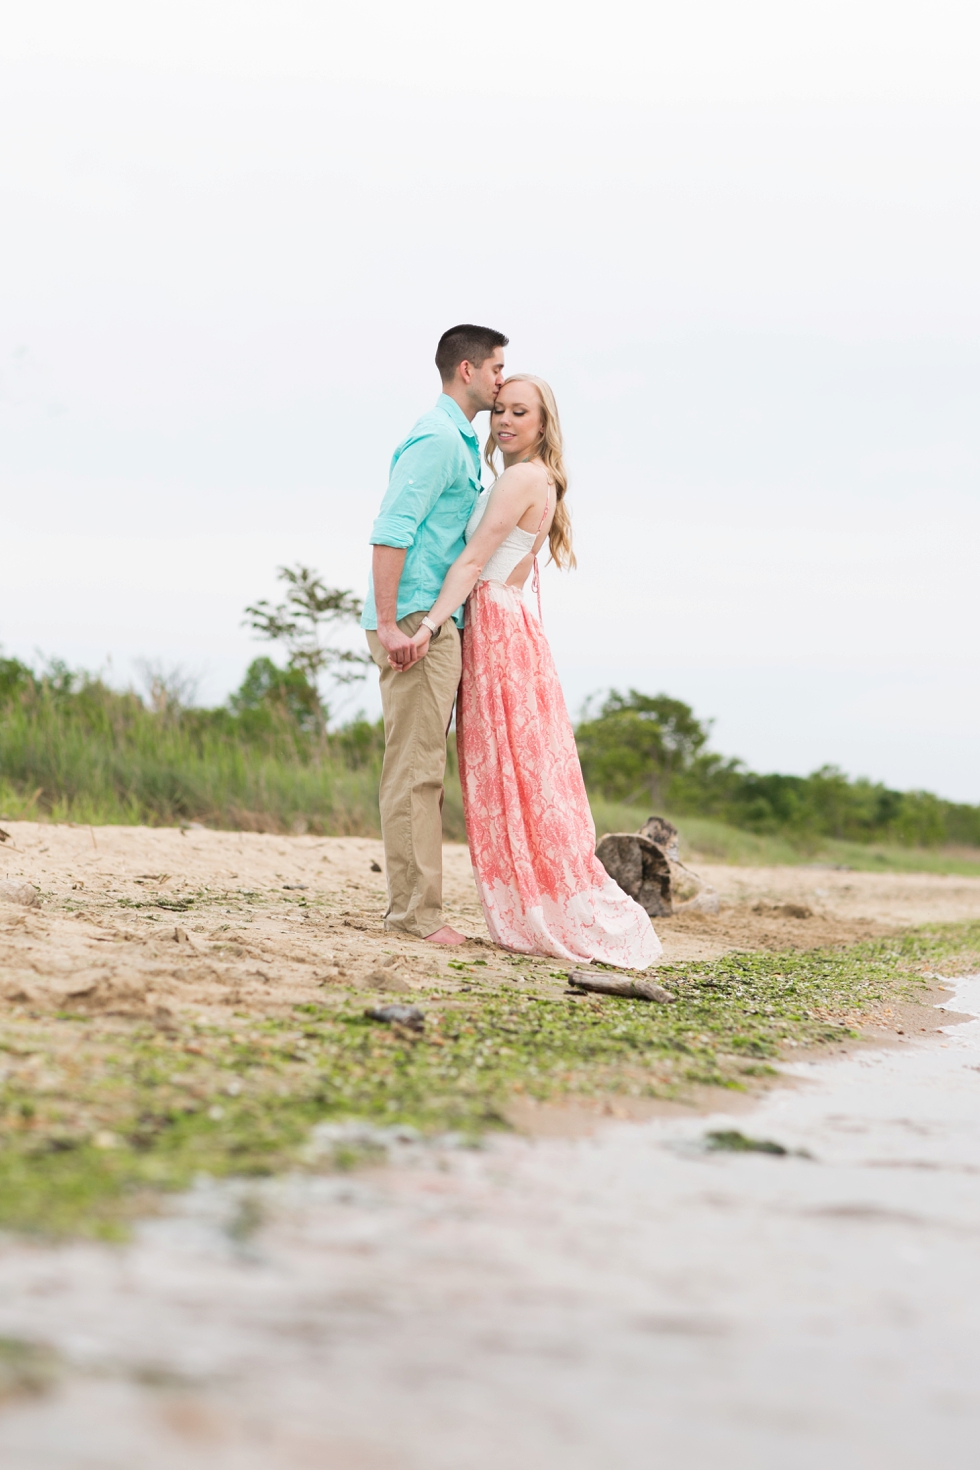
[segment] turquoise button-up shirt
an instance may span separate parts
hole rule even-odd
[[[464,531],[482,487],[477,433],[456,402],[442,393],[433,408],[418,420],[408,437],[394,450],[388,488],[371,534],[370,543],[408,549],[396,601],[398,620],[415,611],[427,611],[436,600],[447,572],[464,548]],[[377,618],[372,577],[361,620],[362,628],[376,629]],[[463,627],[463,608],[453,614],[457,625]]]

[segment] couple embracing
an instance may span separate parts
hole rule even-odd
[[[524,603],[523,588],[529,576],[537,588],[537,555],[545,545],[560,568],[574,567],[558,412],[552,390],[537,376],[503,374],[507,336],[487,328],[461,324],[443,334],[435,356],[443,393],[394,453],[388,489],[372,532],[372,577],[362,620],[379,674],[386,736],[380,802],[388,891],[385,927],[448,946],[466,939],[442,922],[442,807],[447,733],[456,702],[458,758],[467,834],[476,882],[491,938],[509,951],[640,969],[656,961],[662,949],[645,911],[613,882],[595,856],[595,832],[569,718],[543,626]],[[473,420],[483,410],[491,414],[485,460],[496,477],[492,489],[482,489],[480,447]]]

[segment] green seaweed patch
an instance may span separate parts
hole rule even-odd
[[[929,968],[966,968],[980,956],[980,923],[931,929],[839,950],[771,954],[734,953],[720,959],[660,969],[657,976],[677,997],[670,1006],[590,993],[562,995],[537,967],[549,993],[495,983],[490,975],[468,974],[471,988],[429,998],[422,1034],[376,1023],[365,1015],[363,999],[347,995],[295,1008],[289,1017],[273,1019],[237,1013],[222,1022],[177,1016],[161,1027],[120,1017],[10,1015],[0,1023],[0,1227],[57,1235],[79,1233],[118,1239],[130,1218],[150,1208],[160,1192],[186,1188],[197,1175],[255,1177],[293,1168],[328,1168],[343,1162],[339,1155],[312,1163],[306,1146],[315,1123],[351,1119],[414,1127],[423,1135],[453,1131],[470,1138],[506,1126],[507,1105],[521,1093],[540,1099],[612,1093],[681,1098],[694,1083],[741,1089],[771,1072],[773,1062],[790,1047],[819,1047],[856,1035],[861,1018],[886,1001],[920,999]]]
[[[802,1149],[793,1150],[774,1140],[756,1138],[745,1134],[738,1130],[712,1130],[705,1135],[704,1145],[707,1150],[712,1152],[757,1153],[778,1157],[796,1157],[812,1160],[813,1156],[808,1150]]]
[[[753,1138],[737,1130],[715,1130],[705,1134],[705,1146],[710,1151],[743,1152],[752,1152],[784,1157],[790,1152],[785,1146],[773,1140]]]

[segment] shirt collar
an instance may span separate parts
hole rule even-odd
[[[478,443],[478,436],[473,426],[454,399],[443,392],[437,401],[437,406],[447,413],[461,433]]]

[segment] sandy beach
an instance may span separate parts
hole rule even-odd
[[[35,907],[0,901],[0,1002],[43,1009],[64,1006],[134,1016],[191,1008],[271,1013],[322,997],[324,990],[386,984],[424,992],[428,983],[453,984],[452,953],[383,930],[384,886],[382,844],[368,839],[296,837],[190,829],[97,828],[24,822],[4,824],[10,838],[0,848],[0,875],[35,886],[40,899]],[[732,949],[784,950],[842,944],[928,922],[952,922],[980,916],[980,878],[914,874],[879,874],[803,868],[752,869],[703,865],[698,870],[720,895],[719,915],[690,912],[657,921],[668,963],[714,957]],[[475,891],[466,847],[448,843],[445,849],[446,917],[479,949],[492,975],[502,955],[490,944]],[[528,961],[528,968],[544,987],[562,988],[553,961]]]

